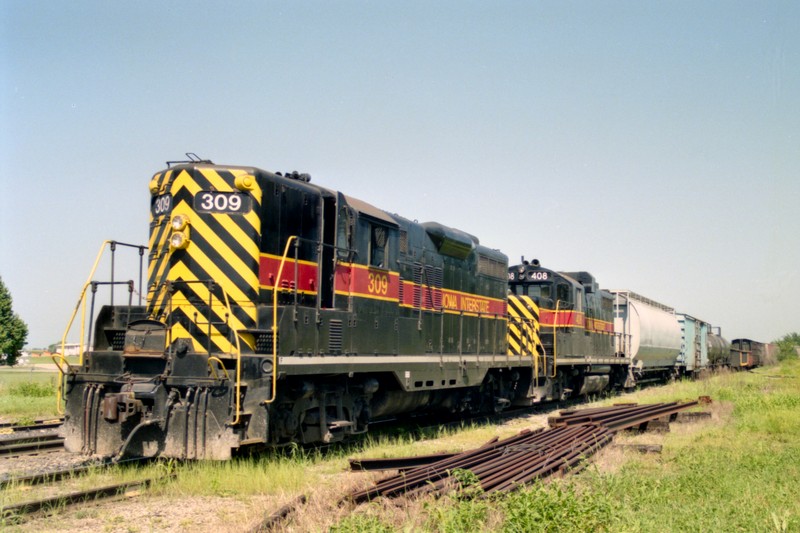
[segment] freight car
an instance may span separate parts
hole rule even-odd
[[[677,318],[681,333],[681,352],[677,363],[679,366],[679,371],[682,375],[697,376],[699,373],[708,368],[709,363],[708,344],[708,339],[710,324],[685,313],[677,313]]]
[[[710,328],[707,338],[708,367],[712,369],[725,367],[729,366],[731,348],[730,343],[722,336],[720,328]]]
[[[768,343],[763,343],[749,339],[734,339],[731,343],[728,365],[734,370],[751,369],[760,366],[766,366],[776,364],[778,349],[776,345]]]
[[[631,361],[631,370],[637,383],[660,381],[679,376],[682,338],[680,325],[674,308],[665,305],[628,290],[613,290],[614,299],[615,331],[619,333],[617,340],[617,351],[628,355]]]
[[[249,167],[213,165],[209,160],[173,163],[151,179],[149,261],[145,305],[104,306],[98,313],[90,346],[80,365],[65,370],[65,447],[70,451],[94,454],[226,459],[240,445],[333,442],[365,431],[376,418],[416,411],[485,412],[524,402],[535,387],[533,358],[527,352],[507,353],[507,257],[481,244],[475,236],[437,223],[417,223],[344,194],[312,184],[308,175],[275,173]],[[520,327],[535,333],[535,320],[518,319]],[[585,387],[599,388],[587,377]]]

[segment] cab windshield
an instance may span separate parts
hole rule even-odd
[[[518,296],[528,296],[532,298],[537,305],[552,305],[552,283],[546,282],[533,284],[529,283],[523,284],[518,284],[511,286],[512,292]]]

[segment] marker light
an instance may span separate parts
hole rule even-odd
[[[189,239],[186,234],[180,231],[177,231],[172,233],[170,240],[170,244],[171,248],[176,249],[183,249],[187,247],[189,243]]]
[[[173,216],[171,223],[172,228],[176,231],[180,231],[184,229],[189,223],[189,219],[187,215],[182,214],[178,214]]]
[[[157,179],[154,178],[150,180],[149,187],[150,193],[155,195],[159,190],[160,189],[159,184]]]
[[[255,180],[253,176],[249,175],[242,176],[237,176],[234,183],[237,188],[244,191],[251,190],[255,188]]]

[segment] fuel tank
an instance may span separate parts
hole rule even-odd
[[[611,290],[615,297],[614,303],[615,315],[615,330],[618,334],[616,348],[618,352],[626,353],[632,360],[634,367],[643,370],[671,367],[675,365],[681,353],[682,336],[680,326],[674,309],[627,290]]]

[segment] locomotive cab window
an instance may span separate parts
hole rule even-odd
[[[519,284],[514,287],[514,292],[518,295],[523,295],[531,297],[536,304],[542,306],[553,306],[552,293],[552,284],[545,282],[546,283],[530,284]]]
[[[369,252],[370,262],[370,266],[381,268],[387,268],[386,253],[388,238],[388,229],[384,226],[375,224],[371,224],[370,235],[370,248]]]
[[[565,309],[567,308],[571,308],[573,301],[572,293],[570,285],[563,283],[558,283],[556,290],[556,295],[557,299],[560,303],[561,308]]]
[[[351,209],[345,206],[339,210],[339,217],[337,225],[337,241],[336,246],[338,259],[342,261],[348,261],[352,260],[353,239],[355,224],[355,217]]]

